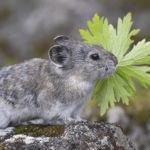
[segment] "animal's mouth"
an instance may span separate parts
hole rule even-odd
[[[105,71],[104,76],[104,78],[106,78],[113,74],[116,70],[116,66],[107,66],[107,64],[104,68],[104,73]]]
[[[116,70],[116,65],[112,64],[106,64],[100,67],[99,66],[100,75],[101,80],[102,79],[107,78],[113,74]]]

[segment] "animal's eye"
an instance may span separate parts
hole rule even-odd
[[[95,60],[99,60],[100,59],[98,53],[93,53],[95,54],[91,54],[90,57],[91,59]]]

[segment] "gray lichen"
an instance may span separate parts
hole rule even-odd
[[[101,123],[81,122],[78,122],[78,123],[68,125],[63,129],[65,129],[63,134],[56,137],[50,137],[45,135],[45,136],[41,135],[34,137],[29,133],[29,135],[21,134],[15,134],[7,138],[1,142],[0,146],[7,150],[12,150],[10,149],[17,150],[22,150],[26,149],[31,150],[37,150],[35,149],[42,150],[52,149],[59,150],[79,150],[86,149],[99,150],[97,149],[104,150],[136,150],[136,146],[125,136],[120,128],[116,126],[111,124]],[[21,132],[20,131],[21,128],[19,128],[15,130],[17,131]],[[37,128],[40,129],[39,125]]]

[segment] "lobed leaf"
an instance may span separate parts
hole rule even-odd
[[[143,40],[137,43],[137,45],[135,45],[131,51],[126,55],[124,57],[119,64],[119,66],[133,65],[142,64],[149,63],[150,61],[150,42],[145,42],[145,39],[143,39]]]
[[[103,17],[101,18],[97,15],[99,14],[95,14],[92,20],[87,22],[89,30],[80,29],[80,33],[85,42],[91,44],[99,44],[103,46],[103,48],[111,52],[117,56],[119,62],[116,71],[113,75],[106,79],[100,80],[96,83],[94,91],[92,97],[92,99],[99,101],[100,112],[102,116],[109,107],[114,107],[116,102],[122,101],[124,104],[128,104],[129,98],[133,96],[136,90],[135,86],[132,80],[132,78],[138,81],[142,86],[146,87],[150,86],[150,74],[147,73],[150,72],[150,67],[146,66],[143,66],[143,64],[150,64],[150,42],[146,42],[145,39],[134,45],[130,52],[126,53],[134,41],[130,38],[136,35],[141,30],[137,29],[131,30],[132,24],[131,18],[131,13],[129,13],[122,19],[118,18],[117,28],[115,29],[112,24],[108,24],[108,19]]]

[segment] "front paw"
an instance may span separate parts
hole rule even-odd
[[[72,124],[86,123],[88,122],[88,121],[80,117],[75,117],[77,118],[69,118],[65,120],[65,124],[69,125]]]
[[[75,124],[80,124],[89,122],[87,120],[82,118],[79,116],[80,117],[76,117],[75,122]]]
[[[75,123],[76,120],[74,118],[68,117],[70,118],[65,118],[64,122],[67,126],[68,125]]]

